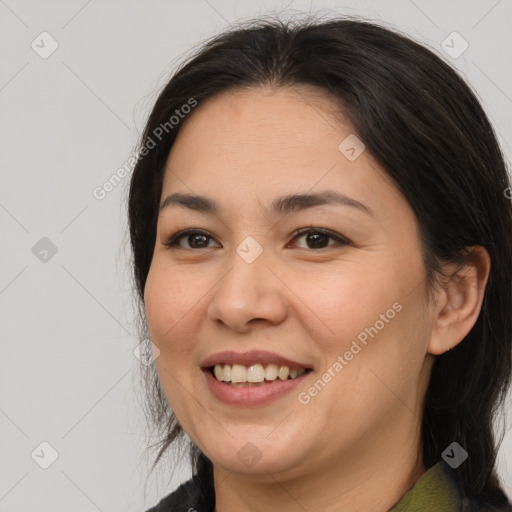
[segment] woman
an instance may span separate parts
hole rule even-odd
[[[512,326],[512,215],[506,166],[491,125],[473,93],[455,71],[426,48],[397,33],[363,21],[343,19],[319,22],[310,19],[296,24],[259,20],[213,38],[177,71],[158,97],[142,136],[139,159],[131,178],[129,216],[135,280],[140,301],[143,337],[150,337],[158,356],[146,375],[151,417],[164,436],[154,467],[167,448],[188,436],[194,477],[150,510],[229,512],[233,510],[388,511],[512,510],[495,473],[497,447],[491,424],[510,382]]]

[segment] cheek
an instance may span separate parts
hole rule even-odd
[[[153,324],[156,329],[159,326],[166,326],[167,329],[178,321],[193,304],[194,294],[193,288],[182,279],[180,281],[180,273],[170,269],[157,258],[155,258],[150,268],[146,283],[144,297],[145,301],[146,315],[149,323]]]
[[[158,346],[161,351],[178,350],[180,346],[171,342],[178,339],[183,336],[180,332],[189,320],[194,308],[198,308],[197,295],[193,287],[187,287],[187,283],[183,282],[176,278],[177,273],[168,272],[156,263],[151,268],[146,282],[144,298],[145,302],[145,309],[148,326],[152,341]]]
[[[380,315],[391,309],[388,316],[393,317],[396,312],[393,308],[393,303],[400,299],[399,290],[393,288],[394,284],[390,282],[389,273],[384,273],[373,267],[357,265],[351,265],[350,268],[332,271],[323,275],[317,273],[308,279],[303,278],[297,282],[302,282],[301,289],[297,295],[304,298],[305,311],[309,311],[309,316],[314,313],[316,327],[320,328],[331,348],[339,353],[345,349],[345,345],[350,345],[350,341],[367,328],[374,325],[380,319]],[[318,339],[319,331],[312,338]]]
[[[296,295],[307,298],[304,302],[304,315],[308,314],[313,322],[306,322],[307,328],[323,354],[324,371],[329,368],[339,376],[344,375],[348,379],[343,384],[345,391],[354,391],[368,385],[368,379],[382,387],[377,378],[366,370],[368,367],[392,385],[395,381],[402,382],[415,378],[423,362],[428,319],[421,287],[414,288],[413,283],[417,282],[416,275],[403,271],[400,279],[396,278],[399,269],[381,265],[363,267],[354,266],[348,271],[342,271],[323,276],[316,274],[314,279],[302,280],[302,288]],[[332,368],[340,356],[345,359],[342,370]],[[337,379],[339,386],[344,378]]]
[[[188,324],[193,321],[194,303],[198,309],[197,298],[191,288],[187,288],[186,283],[176,279],[177,272],[171,273],[156,261],[152,265],[147,280],[144,293],[146,317],[151,340],[160,350],[159,357],[154,361],[162,387],[170,407],[183,424],[188,424],[187,419],[188,402],[193,389],[193,383],[189,365],[192,360],[193,343],[190,342],[190,336],[186,333]]]

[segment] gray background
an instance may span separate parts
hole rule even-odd
[[[0,0],[0,109],[2,150],[0,154],[0,319],[2,345],[0,395],[1,468],[0,511],[143,511],[189,476],[189,467],[183,463],[172,476],[168,457],[143,488],[151,459],[143,450],[147,435],[141,408],[138,361],[133,352],[137,344],[128,267],[125,203],[129,175],[100,201],[92,192],[127,162],[151,105],[167,77],[193,46],[239,19],[285,9],[285,17],[305,11],[359,15],[396,27],[428,45],[463,72],[477,92],[496,129],[509,161],[511,156],[512,92],[512,68],[510,63],[512,4],[510,0],[451,1],[404,0],[400,1],[260,2],[225,0],[157,1],[95,0],[49,1]],[[499,454],[499,474],[512,497],[512,429],[507,434]],[[455,30],[470,44],[459,58],[449,57],[440,44]],[[57,50],[45,59],[30,46],[34,40],[39,52],[51,50],[51,40],[40,34],[46,30],[58,44]],[[46,470],[39,465],[51,462],[52,449],[42,442],[49,443],[59,456]]]

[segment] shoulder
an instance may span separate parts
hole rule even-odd
[[[213,512],[213,508],[207,508],[205,496],[201,490],[199,483],[196,477],[194,477],[182,484],[174,491],[159,501],[156,505],[145,512]]]
[[[512,512],[512,503],[502,489],[495,489],[490,493],[485,493],[485,495],[477,497],[473,497],[463,496],[461,507],[461,512]]]
[[[461,482],[459,481],[456,470],[452,469],[448,464],[443,463],[439,463],[438,467],[443,470],[446,479],[449,481],[452,488],[457,490],[459,512],[512,512],[512,505],[507,496],[498,484],[492,489],[484,491],[479,496],[471,496],[466,493]]]
[[[459,508],[460,512],[512,512],[512,504],[506,494],[500,486],[497,480],[494,487],[481,492],[479,495],[470,495],[466,493],[462,484],[458,479],[457,472],[446,464],[441,464],[444,473],[451,483],[452,486],[457,489]]]

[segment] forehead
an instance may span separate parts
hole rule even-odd
[[[284,88],[258,87],[241,90],[228,90],[207,100],[194,109],[182,127],[175,142],[175,147],[183,145],[183,138],[188,146],[195,145],[196,149],[201,149],[201,156],[210,151],[215,151],[219,148],[243,145],[243,149],[247,152],[261,151],[279,154],[277,150],[302,147],[313,150],[328,130],[337,139],[342,125],[351,131],[348,119],[343,116],[340,105],[320,89],[302,86]]]
[[[400,199],[397,188],[366,150],[354,161],[348,160],[339,147],[349,137],[354,137],[354,130],[349,121],[343,114],[340,104],[321,90],[305,87],[281,88],[275,89],[267,87],[235,91],[227,91],[199,105],[190,115],[182,126],[167,160],[163,186],[163,194],[179,191],[220,198],[228,196],[239,201],[252,196],[271,198],[287,193],[303,193],[317,189],[331,189],[351,196],[367,204],[373,204],[372,209],[386,208]]]

